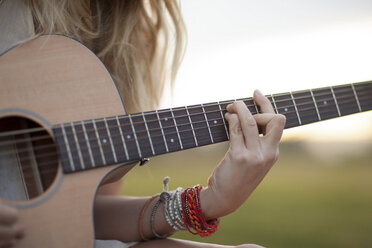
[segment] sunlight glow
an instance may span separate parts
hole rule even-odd
[[[254,38],[242,35],[230,42],[203,43],[203,35],[218,37],[218,34],[211,33],[205,34],[197,30],[197,26],[188,25],[189,35],[189,44],[184,61],[181,67],[174,94],[173,101],[164,103],[165,106],[178,106],[247,97],[251,96],[254,89],[258,88],[264,93],[268,94],[299,90],[363,81],[372,80],[371,60],[372,56],[372,18],[365,17],[343,23],[343,25],[327,24],[300,32],[269,35]],[[286,131],[286,138],[308,139],[320,141],[336,140],[345,140],[352,141],[372,139],[372,113],[368,112],[319,123]],[[192,14],[185,9],[186,24]],[[221,41],[224,38],[221,32]],[[213,32],[213,29],[207,31]]]

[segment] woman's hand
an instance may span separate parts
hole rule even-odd
[[[0,203],[0,248],[7,247],[11,247],[16,244],[17,239],[21,238],[24,234],[23,228],[20,227],[18,223],[18,212],[16,209]]]
[[[255,91],[254,96],[255,101],[260,107],[262,114],[252,115],[244,103],[240,101],[234,103],[227,106],[227,112],[225,116],[229,124],[230,138],[230,148],[223,160],[215,169],[209,179],[207,188],[201,192],[201,202],[204,213],[207,219],[210,219],[224,216],[234,211],[241,205],[242,205],[261,181],[276,161],[279,154],[279,144],[285,124],[285,116],[275,113],[269,100],[265,97],[259,91]],[[264,136],[259,136],[258,130],[258,126],[261,126],[264,132]]]

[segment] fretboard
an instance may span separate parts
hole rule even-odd
[[[228,125],[224,118],[227,105],[237,100],[243,100],[253,115],[261,112],[252,98],[240,99],[174,108],[84,121],[60,124],[53,127],[64,173],[68,173],[131,161],[139,161],[140,159],[171,152],[227,141],[229,137]],[[271,102],[275,111],[286,116],[287,120],[285,129],[364,111],[372,110],[372,81],[358,83],[271,95],[267,96]]]

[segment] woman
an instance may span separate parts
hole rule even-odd
[[[176,2],[169,0],[162,1],[80,0],[2,0],[0,4],[0,30],[3,35],[0,40],[0,53],[15,45],[43,34],[62,34],[78,40],[83,43],[98,55],[112,75],[123,98],[128,113],[157,109],[166,82],[173,81],[182,57],[184,45],[184,29],[182,19]],[[230,139],[230,148],[225,157],[213,172],[208,181],[208,187],[203,188],[199,187],[178,190],[166,195],[143,198],[130,198],[116,195],[121,183],[115,183],[103,186],[100,190],[95,203],[95,216],[96,238],[104,240],[119,240],[126,243],[109,243],[97,241],[97,247],[220,247],[222,246],[169,239],[162,239],[179,229],[194,229],[202,236],[209,236],[217,229],[218,219],[235,211],[249,196],[261,181],[278,158],[278,147],[285,121],[285,116],[275,114],[269,100],[256,90],[254,97],[263,114],[252,116],[243,102],[236,102],[227,107],[226,119],[229,123]],[[21,220],[17,220],[17,211],[5,205],[0,205],[0,247],[10,247],[28,231],[23,230]],[[171,214],[172,208],[170,202],[174,203],[174,214],[184,218],[179,220]],[[263,127],[265,135],[260,137],[258,133],[258,125]],[[182,204],[177,204],[177,193],[182,199]],[[241,247],[255,247],[252,245],[242,245]],[[169,41],[175,39],[174,45]],[[195,217],[190,212],[194,211]]]

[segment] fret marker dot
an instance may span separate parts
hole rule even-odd
[[[217,120],[214,120],[213,123],[216,124],[217,124]]]
[[[128,140],[129,139],[131,138],[131,135],[128,135],[126,136]]]
[[[287,112],[288,110],[288,108],[285,108],[284,111]]]
[[[326,105],[327,105],[327,101],[323,101],[323,104]]]
[[[107,143],[107,139],[103,139],[102,141],[103,143]]]
[[[173,143],[174,141],[173,137],[172,139],[171,137],[170,142]]]
[[[168,118],[166,117],[163,119],[166,121],[168,121]]]

